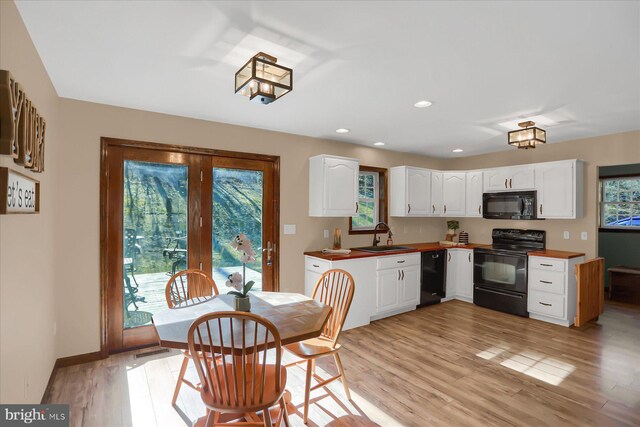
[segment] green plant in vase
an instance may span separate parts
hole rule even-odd
[[[243,266],[243,270],[242,274],[236,272],[229,275],[225,286],[236,289],[228,292],[229,295],[235,295],[234,304],[235,302],[235,310],[249,312],[251,307],[249,293],[255,282],[253,281],[245,282],[246,278],[246,264],[256,260],[256,254],[252,248],[250,239],[245,234],[241,233],[236,236],[232,241],[231,245],[237,250],[242,253],[241,259]]]
[[[449,220],[448,222],[447,220],[447,225],[448,231],[445,238],[448,241],[453,241],[454,236],[456,235],[456,231],[460,228],[459,223],[459,221],[455,220]]]

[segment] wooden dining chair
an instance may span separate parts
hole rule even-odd
[[[213,279],[204,271],[197,269],[189,269],[187,270],[179,271],[170,278],[165,287],[165,295],[168,307],[172,309],[178,306],[183,306],[190,303],[208,299],[212,296],[219,294],[218,289]],[[191,355],[188,350],[183,350],[183,360],[171,404],[175,406],[181,387],[183,383],[192,388],[196,389],[198,387],[184,377],[186,373]]]
[[[341,378],[347,398],[351,400],[350,394],[343,368],[338,352],[339,348],[338,339],[341,332],[352,301],[355,289],[355,284],[353,278],[347,271],[339,269],[326,271],[319,279],[314,289],[313,298],[333,308],[322,333],[318,338],[311,339],[284,346],[287,350],[302,360],[286,365],[287,367],[306,362],[306,378],[303,422],[306,424],[308,420],[309,400],[311,391],[324,386],[337,379]],[[315,374],[315,360],[326,356],[333,356],[338,370],[338,375],[327,379],[323,379]],[[312,375],[319,383],[311,387],[311,380]]]
[[[286,370],[281,364],[281,340],[278,330],[269,320],[251,313],[231,311],[206,314],[193,321],[188,333],[188,343],[201,383],[199,390],[207,411],[206,427],[218,425],[222,414],[238,415],[235,419],[245,418],[246,421],[229,422],[223,425],[261,425],[272,427],[272,421],[269,409],[277,404],[280,409],[275,425],[279,426],[282,422],[288,427],[289,421],[284,396],[287,377]],[[267,350],[274,348],[275,363],[267,363]],[[259,421],[256,414],[262,410],[263,420]]]

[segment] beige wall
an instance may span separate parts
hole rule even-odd
[[[304,288],[304,274],[303,251],[316,250],[330,245],[330,239],[323,239],[323,230],[339,227],[343,230],[343,246],[350,247],[369,244],[371,236],[349,236],[347,218],[309,218],[308,213],[308,157],[325,153],[358,158],[363,165],[389,167],[403,164],[436,168],[441,167],[441,160],[300,136],[83,102],[61,99],[61,112],[65,136],[60,149],[62,164],[60,180],[62,213],[59,224],[61,236],[57,261],[59,268],[58,291],[65,296],[58,304],[60,357],[96,351],[99,347],[99,187],[100,136],[105,136],[173,144],[276,155],[281,156],[280,273],[282,291],[302,292]],[[439,239],[445,232],[444,219],[391,219],[391,228],[396,234],[396,242],[403,243]],[[297,234],[285,236],[282,232],[282,224],[297,224]]]
[[[511,149],[495,153],[445,161],[445,167],[449,169],[475,169],[578,158],[585,161],[585,184],[584,188],[585,214],[583,218],[575,220],[509,221],[462,218],[460,222],[461,229],[469,232],[471,241],[489,243],[491,239],[491,229],[499,227],[540,229],[547,231],[547,247],[553,249],[585,252],[588,259],[597,255],[597,226],[598,166],[616,165],[640,162],[640,131],[609,135],[554,144],[550,144],[531,150],[523,150]],[[582,241],[579,234],[585,230],[588,234],[588,240]],[[570,240],[564,240],[562,234],[565,230],[570,232]],[[552,129],[548,129],[548,135],[552,136]]]
[[[54,285],[56,240],[55,235],[55,222],[57,214],[59,129],[57,108],[59,100],[13,2],[0,1],[0,68],[9,71],[23,86],[28,96],[47,121],[45,164],[45,173],[34,174],[15,164],[6,156],[0,156],[0,165],[25,173],[41,182],[41,213],[37,215],[0,215],[0,403],[40,402],[56,357],[56,342],[54,334],[56,290]],[[25,391],[25,382],[30,383]]]

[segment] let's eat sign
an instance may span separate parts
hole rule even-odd
[[[0,214],[33,213],[39,213],[40,209],[40,183],[32,179],[27,176],[4,167],[0,167]]]

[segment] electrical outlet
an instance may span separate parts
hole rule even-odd
[[[570,239],[570,233],[568,231],[564,231],[563,234],[563,238],[567,240]]]
[[[588,233],[585,231],[584,230],[581,234],[581,240],[586,240],[584,241],[588,240]]]
[[[287,235],[295,235],[296,233],[296,225],[294,224],[284,224],[284,234]]]
[[[324,238],[329,238],[329,231],[328,229],[324,229]]]

